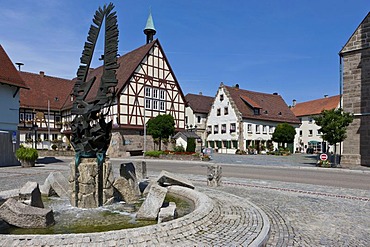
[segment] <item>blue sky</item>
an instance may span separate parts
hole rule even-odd
[[[157,32],[155,38],[159,39],[184,93],[197,93],[201,92],[205,95],[214,96],[221,82],[227,85],[239,84],[242,89],[268,93],[276,92],[282,95],[288,105],[295,99],[299,102],[320,98],[327,94],[331,96],[339,93],[339,52],[357,27],[370,10],[370,0],[347,1],[339,0],[252,0],[188,0],[184,1],[164,0],[121,0],[112,2],[116,5],[120,35],[119,40],[119,54],[124,54],[144,44],[146,39],[143,33],[150,7]],[[88,0],[24,0],[20,1],[0,0],[0,42],[13,62],[24,62],[22,70],[37,73],[42,70],[48,75],[70,79],[75,77],[80,57],[95,10],[109,2]],[[94,67],[99,65],[98,59],[102,52],[102,46],[96,48]]]

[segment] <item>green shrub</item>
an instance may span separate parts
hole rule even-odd
[[[156,157],[158,157],[165,152],[161,151],[158,151],[152,150],[153,151],[149,151],[145,152],[145,156]]]
[[[191,137],[190,137],[188,138],[187,139],[187,143],[186,152],[195,152],[196,147],[196,143],[195,138]]]
[[[185,152],[185,148],[181,145],[177,146],[176,146],[172,149],[174,149],[174,152]]]
[[[33,161],[37,160],[38,156],[38,154],[37,150],[33,148],[29,148],[21,146],[16,152],[16,158],[17,156],[18,160]]]
[[[55,151],[57,149],[57,145],[54,144],[50,147]]]

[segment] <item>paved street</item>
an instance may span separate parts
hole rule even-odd
[[[271,235],[267,246],[369,246],[370,240],[370,190],[369,186],[370,176],[370,170],[365,167],[358,167],[354,170],[317,168],[307,162],[313,158],[296,156],[284,160],[279,157],[267,156],[242,156],[222,155],[212,160],[216,163],[222,163],[223,171],[223,185],[210,191],[206,186],[206,162],[189,162],[154,160],[147,160],[149,177],[156,177],[163,168],[177,173],[191,180],[199,190],[220,201],[224,200],[228,197],[226,193],[234,196],[234,203],[239,202],[242,209],[244,200],[249,201],[263,210],[267,215],[271,224]],[[59,170],[68,175],[67,163],[72,159],[59,158],[55,159],[48,159],[39,160],[45,164],[39,164],[34,168],[23,169],[19,167],[10,167],[0,168],[0,184],[3,190],[19,187],[29,180],[36,181],[42,183],[51,171]],[[116,171],[120,163],[138,159],[136,156],[129,159],[112,159]],[[194,239],[202,240],[204,236],[195,236]],[[295,164],[294,160],[301,160]],[[275,174],[269,177],[268,173]],[[219,226],[218,231],[223,232]],[[228,158],[232,162],[227,162]]]

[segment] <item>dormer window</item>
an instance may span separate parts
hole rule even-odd
[[[254,115],[260,115],[260,109],[258,108],[254,108]]]

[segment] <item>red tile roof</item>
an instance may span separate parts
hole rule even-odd
[[[122,91],[126,84],[132,76],[139,65],[155,44],[159,46],[161,45],[157,39],[152,42],[142,46],[118,58],[119,67],[116,72],[118,83],[116,87],[118,95]],[[86,98],[86,101],[92,101],[96,96],[99,88],[101,77],[103,73],[103,65],[94,69],[90,69],[89,73],[86,80],[90,80],[94,75],[96,78],[95,82]],[[64,109],[72,107],[72,102],[69,102],[63,107]],[[180,86],[178,86],[182,96],[183,97]]]
[[[26,72],[20,72],[21,77],[26,83],[30,90],[21,90],[20,99],[20,107],[26,108],[43,109],[47,109],[49,99],[50,103],[50,110],[61,110],[66,100],[70,100],[70,94],[74,84],[71,80],[64,79],[45,75],[44,73],[37,74]]]
[[[335,95],[337,96],[334,96],[318,99],[300,103],[297,103],[294,107],[290,108],[297,117],[303,116],[307,116],[320,114],[323,110],[329,110],[334,109],[338,107],[340,102],[340,95]]]
[[[281,96],[276,94],[271,94],[256,92],[240,89],[236,87],[223,86],[228,93],[233,101],[236,105],[237,109],[241,112],[243,118],[248,119],[253,119],[270,121],[283,122],[295,124],[299,124],[301,122],[299,120],[293,113],[289,108]],[[255,115],[253,107],[252,108],[249,102],[248,104],[242,99],[249,99],[260,111],[260,115]]]
[[[214,99],[214,97],[207,96],[194,94],[187,94],[185,97],[187,103],[195,113],[201,113],[208,114],[211,109]]]
[[[24,81],[23,81],[14,65],[1,45],[0,46],[0,83],[6,84],[22,88],[28,88]]]

